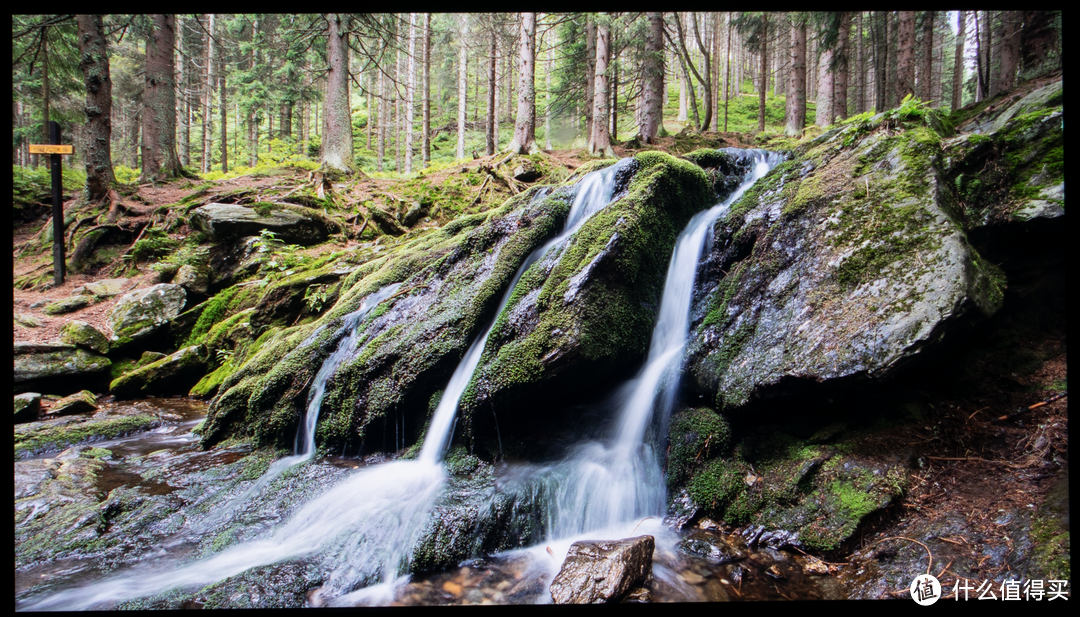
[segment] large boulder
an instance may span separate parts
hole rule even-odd
[[[195,345],[180,350],[170,355],[149,363],[119,377],[110,384],[110,392],[118,397],[155,394],[186,393],[205,371],[207,359],[207,351],[204,345]]]
[[[84,348],[102,355],[107,354],[109,350],[109,341],[105,334],[84,321],[74,320],[65,324],[61,329],[60,336],[62,342]]]
[[[21,385],[44,379],[80,377],[107,373],[112,364],[108,358],[65,344],[14,344],[14,380],[17,389]]]
[[[606,541],[580,541],[572,544],[563,565],[550,586],[551,596],[555,604],[595,604],[615,601],[632,588],[646,582],[651,572],[652,559],[655,543],[653,536],[641,536],[622,540]]]
[[[531,434],[530,419],[551,418],[549,413],[623,378],[639,366],[646,353],[659,310],[668,264],[677,236],[695,213],[715,203],[708,179],[699,166],[662,153],[650,152],[639,154],[619,171],[616,180],[616,199],[586,222],[561,249],[552,249],[525,272],[493,328],[473,380],[462,400],[461,411],[467,431],[474,430],[479,439]]]
[[[217,239],[223,241],[235,240],[247,236],[254,236],[265,230],[272,231],[277,239],[287,243],[307,246],[325,241],[329,233],[326,220],[315,211],[307,208],[277,204],[256,204],[252,207],[234,204],[210,203],[196,209],[191,213],[190,224],[194,227],[209,233]]]
[[[343,359],[326,384],[318,430],[319,441],[359,443],[366,435],[383,435],[384,425],[396,421],[406,444],[419,439],[429,408],[428,401],[446,382],[478,331],[490,320],[499,297],[528,253],[555,234],[568,214],[572,191],[564,189],[533,202],[534,191],[523,193],[496,210],[462,218],[409,239],[365,263],[342,280],[339,302],[315,322],[272,334],[246,363],[222,382],[203,429],[204,442],[211,443],[236,432],[255,435],[259,440],[290,443],[306,406],[309,387],[321,366],[345,335],[343,318],[358,309],[365,298],[391,283],[401,283],[400,289],[373,309],[357,327],[364,329],[353,352]]]
[[[895,132],[896,120],[880,119],[843,126],[822,136],[800,157],[780,165],[748,191],[715,226],[715,239],[698,286],[703,292],[691,316],[693,325],[687,352],[690,383],[724,410],[739,407],[755,397],[792,392],[796,387],[844,378],[884,376],[936,341],[964,315],[990,316],[1002,305],[1005,275],[969,245],[951,187],[941,178],[941,137],[921,122]]]
[[[151,287],[126,294],[120,298],[108,314],[108,324],[113,332],[113,347],[119,347],[129,342],[145,338],[155,332],[181,313],[187,301],[186,291],[179,285],[162,283]]]

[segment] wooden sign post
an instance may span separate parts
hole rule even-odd
[[[60,127],[56,121],[50,121],[50,145],[34,144],[29,145],[29,152],[39,154],[50,154],[51,178],[52,182],[54,282],[56,286],[63,285],[65,273],[64,216],[63,212],[62,189],[61,156],[73,154],[73,145],[60,145]]]

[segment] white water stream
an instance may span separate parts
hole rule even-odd
[[[67,589],[18,607],[22,610],[81,610],[107,608],[123,601],[158,594],[177,588],[193,588],[217,582],[255,567],[296,559],[311,559],[329,574],[322,591],[331,598],[365,584],[375,586],[365,595],[372,600],[386,599],[407,569],[407,558],[442,490],[447,475],[440,461],[452,437],[453,421],[461,395],[472,376],[496,318],[472,344],[455,371],[434,414],[420,455],[416,461],[397,461],[360,470],[306,504],[267,538],[241,543],[211,557],[179,567],[140,567],[140,572],[117,575],[79,588]],[[277,461],[256,486],[260,489],[287,468],[313,456],[314,429],[325,384],[342,360],[355,351],[356,325],[369,310],[394,291],[386,287],[364,301],[360,309],[344,320],[351,331],[322,366],[312,389],[305,425],[297,432],[297,454]],[[517,271],[494,316],[500,314],[524,271],[553,247],[563,244],[587,219],[610,203],[616,174],[629,159],[584,176],[561,234],[530,254]]]

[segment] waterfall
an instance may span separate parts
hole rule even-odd
[[[454,372],[433,417],[417,461],[397,461],[359,470],[302,507],[268,537],[238,544],[210,557],[179,567],[140,565],[138,572],[113,576],[84,587],[63,590],[18,609],[23,610],[81,610],[105,607],[112,603],[153,595],[177,588],[212,584],[255,567],[296,559],[308,559],[328,575],[322,593],[331,598],[371,584],[391,594],[393,585],[407,569],[408,557],[440,495],[447,475],[440,461],[452,436],[453,423],[460,397],[471,378],[497,316],[503,310],[523,272],[548,251],[561,245],[593,215],[611,202],[616,173],[631,161],[625,158],[614,165],[588,174],[581,181],[562,233],[529,254],[512,279],[491,322],[470,347]],[[314,429],[325,383],[340,362],[354,351],[360,313],[376,305],[394,289],[384,288],[363,303],[361,309],[347,317],[343,326],[352,330],[323,364],[312,387],[306,419],[297,434],[295,455],[280,460],[281,469],[312,456]]]
[[[546,525],[546,537],[553,539],[567,538],[586,533],[603,535],[605,530],[616,536],[628,533],[622,528],[645,517],[661,517],[665,507],[666,493],[660,462],[652,447],[644,439],[647,426],[654,417],[666,418],[674,406],[689,329],[689,313],[701,252],[717,219],[725,214],[747,189],[781,160],[778,154],[755,150],[753,165],[736,190],[723,202],[694,216],[678,237],[667,271],[658,320],[654,328],[645,365],[636,376],[619,388],[614,397],[619,409],[616,431],[608,444],[589,442],[577,445],[568,460],[536,471],[554,501]]]

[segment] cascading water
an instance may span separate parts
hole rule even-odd
[[[447,475],[440,462],[452,435],[453,421],[461,395],[473,375],[495,318],[472,344],[455,371],[432,418],[419,458],[413,461],[397,461],[360,470],[299,509],[285,524],[277,528],[268,538],[238,544],[211,557],[176,568],[116,576],[82,588],[65,590],[24,606],[20,610],[78,610],[98,608],[129,599],[149,596],[177,588],[200,586],[216,582],[258,566],[302,558],[316,563],[327,576],[321,594],[331,598],[371,584],[388,594],[408,565],[408,556],[440,494]],[[585,175],[580,184],[562,233],[531,253],[517,271],[502,298],[496,316],[502,312],[522,274],[546,252],[563,243],[594,214],[610,203],[617,172],[631,159]],[[340,362],[355,351],[355,325],[369,309],[367,299],[358,311],[348,316],[343,327],[352,330],[322,366],[313,385],[305,423],[297,435],[297,453],[278,462],[278,472],[312,456],[314,429],[325,383]],[[371,297],[370,308],[394,292],[386,287]]]
[[[617,430],[609,443],[588,442],[577,446],[567,460],[549,467],[534,469],[533,475],[543,486],[539,489],[552,497],[546,525],[547,545],[556,544],[565,550],[574,538],[587,534],[592,538],[625,536],[636,522],[648,517],[662,518],[666,497],[662,470],[652,446],[644,441],[646,429],[654,415],[664,418],[671,412],[678,388],[684,349],[688,337],[690,308],[701,251],[716,221],[758,180],[782,159],[778,154],[755,150],[751,168],[737,189],[723,202],[696,215],[679,235],[667,272],[659,316],[652,337],[646,363],[637,376],[619,388],[615,396],[619,408]]]

